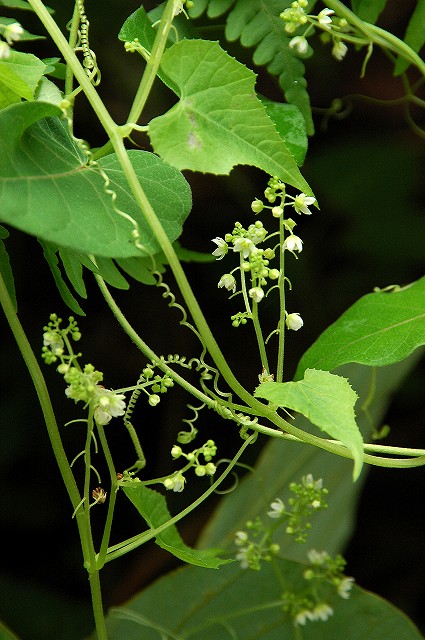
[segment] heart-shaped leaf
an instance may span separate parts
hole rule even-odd
[[[61,111],[53,105],[40,102],[14,104],[0,112],[0,218],[11,225],[42,239],[83,253],[106,257],[129,257],[157,253],[159,247],[143,215],[137,207],[115,153],[107,156],[97,163],[88,163],[86,155],[69,133],[67,123],[60,119]],[[180,235],[183,222],[191,209],[191,194],[189,186],[182,174],[153,154],[141,151],[128,151],[129,157],[142,185],[170,240],[174,241]],[[131,242],[132,224],[118,213],[117,208],[131,216],[139,226],[144,253]],[[102,170],[111,182],[107,187]],[[116,195],[115,206],[108,190]]]

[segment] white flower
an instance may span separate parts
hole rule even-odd
[[[264,290],[259,287],[254,287],[249,290],[249,295],[254,301],[254,302],[258,303],[263,299],[264,295]]]
[[[306,488],[311,487],[317,489],[321,489],[323,485],[323,481],[322,478],[319,479],[315,481],[313,478],[312,474],[306,474],[308,475],[302,477],[302,482],[303,484]]]
[[[18,41],[21,37],[23,35],[24,31],[22,27],[18,22],[14,22],[4,27],[3,36],[9,45],[12,45],[14,41]]]
[[[238,237],[234,244],[233,251],[241,253],[245,260],[255,248],[255,246],[251,239],[243,237]]]
[[[298,313],[291,313],[286,316],[286,320],[285,321],[287,328],[294,331],[298,331],[303,325],[303,321],[301,317]]]
[[[278,498],[270,504],[271,509],[272,510],[267,512],[267,515],[271,518],[275,519],[280,517],[284,514],[285,510],[285,506],[281,499],[279,498]]]
[[[228,245],[223,238],[219,237],[217,237],[211,241],[216,244],[217,244],[217,248],[211,253],[219,260],[221,259],[227,254],[228,250]]]
[[[308,42],[306,38],[302,36],[295,36],[295,37],[291,39],[289,43],[289,47],[294,49],[298,52],[296,53],[302,54],[306,53],[306,52],[308,48]]]
[[[282,246],[282,251],[288,250],[292,252],[301,252],[303,243],[301,239],[298,236],[294,235],[289,235],[285,240]]]
[[[334,11],[328,8],[326,8],[321,11],[320,12],[317,17],[320,25],[325,28],[329,28],[330,23],[331,25],[332,20],[330,17],[334,12]]]
[[[225,287],[224,288],[233,293],[236,291],[236,281],[233,275],[229,274],[224,274],[220,279],[218,283],[218,287],[221,288]]]
[[[105,389],[99,385],[96,385],[95,398],[97,405],[94,411],[94,418],[97,424],[102,425],[108,424],[113,417],[124,415],[125,411],[125,396],[122,394],[118,394],[111,390]]]
[[[350,597],[352,585],[354,581],[354,578],[350,577],[344,577],[338,585],[337,587],[337,591],[339,596],[344,599],[348,599]]]
[[[9,58],[11,53],[11,51],[9,45],[5,42],[1,40],[0,41],[0,60]]]
[[[294,621],[296,625],[305,625],[307,620],[314,620],[316,619],[312,611],[306,609],[300,610],[297,615],[296,614]]]
[[[341,61],[345,56],[348,50],[348,47],[340,40],[335,40],[334,43],[332,50],[332,55],[339,61]]]
[[[299,214],[303,213],[311,216],[311,212],[308,207],[316,202],[316,198],[308,196],[304,193],[300,193],[299,195],[295,197],[293,205],[295,209],[295,211]]]
[[[241,546],[247,542],[248,538],[248,534],[244,531],[240,530],[242,531],[237,531],[235,535],[235,543],[237,546]]]
[[[313,612],[312,612],[315,617],[316,620],[320,620],[325,621],[334,614],[332,607],[325,603],[320,603],[314,608]]]

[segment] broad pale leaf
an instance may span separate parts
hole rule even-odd
[[[171,517],[167,507],[165,499],[160,493],[148,488],[140,482],[135,481],[123,485],[123,490],[125,494],[137,509],[151,529],[155,529],[166,523]],[[231,561],[224,560],[217,557],[218,549],[202,550],[192,549],[183,542],[175,526],[171,525],[156,535],[155,539],[157,544],[162,548],[187,563],[208,568],[216,568]]]
[[[363,461],[363,440],[355,419],[354,406],[358,397],[346,378],[332,374],[326,371],[307,369],[303,380],[296,382],[277,383],[273,382],[267,382],[259,385],[255,391],[255,396],[266,399],[276,405],[296,411],[308,418],[311,422],[332,437],[341,441],[349,450],[353,456],[354,466],[353,476],[356,480],[361,472]]]
[[[122,607],[112,609],[107,620],[108,640],[156,640],[160,638],[178,640],[295,640],[301,637],[305,640],[366,640],[423,640],[417,628],[405,615],[387,602],[376,596],[355,586],[348,601],[323,590],[319,595],[332,606],[334,613],[327,621],[308,622],[302,628],[302,635],[282,606],[282,590],[301,594],[306,585],[303,575],[305,565],[277,559],[276,564],[264,563],[260,571],[241,570],[235,563],[221,568],[216,573],[197,567],[187,567],[162,578]],[[277,576],[284,576],[284,588]]]
[[[200,40],[184,40],[175,44],[164,53],[161,68],[172,84],[179,88],[180,101],[167,113],[152,120],[149,125],[149,135],[155,151],[168,162],[179,169],[187,169],[218,174],[228,174],[235,165],[242,164],[255,166],[310,195],[311,189],[301,174],[292,155],[288,150],[254,91],[255,74],[227,54],[217,43]]]
[[[159,252],[159,247],[143,215],[136,204],[115,154],[108,155],[96,164],[88,164],[86,156],[69,134],[67,124],[58,117],[61,113],[55,105],[39,102],[14,104],[0,112],[0,219],[26,232],[53,243],[83,253],[106,257],[127,257],[144,255],[130,240],[132,224],[116,211],[99,167],[106,173],[110,181],[109,189],[116,193],[116,207],[131,216],[139,225],[142,243],[146,248],[145,254]],[[153,154],[140,151],[128,151],[129,157],[144,189],[171,242],[180,235],[183,222],[191,209],[191,193],[188,183],[178,171]]]
[[[41,78],[47,69],[46,65],[34,55],[11,50],[10,57],[6,60],[0,60],[0,108],[4,108],[13,103],[18,101],[22,98],[30,101],[33,97],[38,83]]]
[[[382,366],[397,362],[405,358],[417,348],[425,343],[425,276],[412,285],[387,292],[379,291],[363,296],[334,323],[322,333],[313,345],[306,352],[301,359],[294,380],[300,379],[307,368],[316,368],[330,371],[344,363],[355,362],[371,366]]]

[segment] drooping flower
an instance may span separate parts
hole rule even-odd
[[[348,48],[345,44],[345,43],[340,40],[335,40],[333,45],[332,52],[333,57],[339,61],[343,60],[348,50]]]
[[[351,589],[354,582],[354,578],[350,577],[344,577],[338,585],[337,587],[337,591],[339,596],[344,599],[348,599],[350,597],[351,593]]]
[[[306,53],[306,52],[308,48],[308,42],[306,38],[302,36],[295,36],[295,37],[291,39],[288,46],[298,52],[296,53],[302,54]]]
[[[316,620],[320,620],[324,621],[328,620],[328,618],[334,614],[333,609],[328,604],[324,603],[320,603],[315,607],[313,611],[313,615],[314,615]]]
[[[218,287],[223,289],[223,287],[227,290],[232,292],[233,294],[236,290],[236,281],[233,275],[229,274],[224,274],[220,279],[218,283]]]
[[[11,51],[9,45],[5,42],[1,40],[0,41],[0,60],[4,60],[10,57],[11,53]]]
[[[258,303],[263,299],[264,295],[264,290],[259,287],[253,287],[248,292],[250,297],[257,303]]]
[[[292,252],[301,252],[302,250],[303,241],[298,236],[294,235],[289,235],[285,240],[282,246],[282,251],[288,250]]]
[[[303,325],[303,321],[301,317],[298,313],[291,313],[286,316],[286,320],[285,321],[287,328],[294,331],[298,331]]]
[[[94,411],[94,418],[97,424],[102,425],[108,424],[113,417],[124,415],[125,411],[125,396],[114,391],[106,389],[97,384],[94,396],[97,405]]]

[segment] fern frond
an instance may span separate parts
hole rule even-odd
[[[291,0],[203,0],[195,3],[196,15],[191,12],[192,17],[198,17],[203,9],[207,9],[208,17],[215,18],[225,14],[233,6],[227,17],[225,31],[225,36],[228,41],[235,41],[239,39],[242,45],[253,49],[253,63],[260,66],[266,65],[269,73],[278,77],[280,85],[288,102],[297,106],[304,117],[307,133],[311,136],[314,132],[309,96],[306,88],[307,84],[304,76],[305,70],[304,64],[295,50],[289,47],[289,43],[292,37],[285,32],[283,20],[278,15],[291,5]]]

